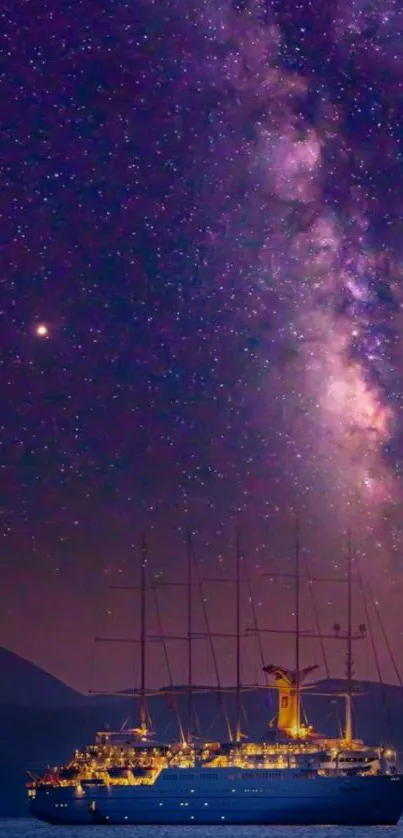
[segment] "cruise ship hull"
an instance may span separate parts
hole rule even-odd
[[[32,816],[52,824],[81,825],[187,825],[191,824],[342,825],[396,825],[403,811],[403,777],[383,775],[346,777],[325,777],[314,775],[308,778],[300,774],[288,778],[285,772],[274,779],[271,772],[222,769],[211,772],[204,770],[163,771],[152,786],[102,786],[79,788],[72,786],[36,789],[36,797],[30,800]]]

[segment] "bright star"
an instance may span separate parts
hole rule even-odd
[[[48,327],[44,324],[39,324],[36,328],[36,335],[39,337],[46,337],[50,334],[49,333]]]

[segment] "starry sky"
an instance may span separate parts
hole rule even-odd
[[[330,4],[276,0],[271,2],[80,0],[14,3],[4,0],[0,20],[7,47],[2,71],[1,210],[1,538],[0,573],[5,606],[0,616],[0,642],[82,690],[89,689],[89,672],[97,669],[95,688],[127,686],[128,649],[109,648],[105,665],[94,652],[93,635],[134,633],[137,609],[124,594],[106,594],[108,585],[137,583],[141,534],[148,536],[150,572],[160,579],[182,579],[186,566],[185,532],[191,527],[202,577],[234,575],[236,527],[242,532],[243,622],[251,627],[251,597],[261,626],[290,625],[293,615],[291,583],[261,576],[293,565],[295,517],[299,518],[304,557],[313,571],[344,573],[348,529],[363,573],[378,597],[396,650],[401,632],[402,559],[403,367],[403,12],[395,0],[337,0]],[[214,627],[230,626],[233,614],[232,586],[205,581],[202,592]],[[315,589],[324,629],[345,618],[345,586]],[[164,628],[184,631],[181,589],[164,589]],[[365,640],[356,660],[359,677],[376,677]],[[247,640],[243,679],[257,680],[260,664]],[[276,661],[291,664],[289,641],[276,639]],[[156,651],[149,678],[155,684],[166,680]],[[172,652],[178,681],[184,680],[183,654],[177,646]],[[343,674],[344,658],[340,648],[330,653],[334,674]],[[209,680],[208,657],[200,650],[200,679]],[[230,681],[234,653],[225,647],[225,677]],[[384,678],[394,678],[385,651],[381,654]],[[265,636],[265,658],[271,663],[274,641]],[[303,624],[312,625],[306,596]],[[319,653],[311,647],[305,652],[308,665]],[[354,619],[363,619],[363,603],[357,605]]]

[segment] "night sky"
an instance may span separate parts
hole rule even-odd
[[[135,633],[138,605],[125,594],[105,595],[108,584],[138,581],[140,535],[149,539],[149,571],[163,579],[180,579],[186,571],[185,529],[192,528],[200,572],[205,576],[234,575],[236,526],[240,528],[243,548],[243,624],[251,626],[248,575],[261,626],[291,626],[293,606],[290,582],[263,580],[261,573],[292,566],[295,518],[299,518],[304,558],[313,570],[344,573],[348,529],[362,573],[376,591],[395,650],[400,646],[402,579],[403,362],[403,13],[393,0],[336,0],[332,3],[275,0],[271,2],[80,0],[17,3],[3,0],[0,25],[8,47],[2,61],[1,212],[1,587],[0,642],[80,689],[128,686],[134,674],[127,647],[93,651],[93,635]],[[213,626],[230,626],[234,612],[232,587],[209,582],[204,589]],[[337,621],[345,625],[345,586],[315,587],[324,630]],[[161,588],[164,629],[185,631],[183,591]],[[266,662],[292,664],[288,640],[264,637]],[[254,641],[245,641],[244,681],[260,678]],[[377,677],[364,640],[355,666],[359,677]],[[167,681],[155,649],[149,683]],[[330,651],[333,674],[343,674],[344,654],[341,648]],[[172,649],[177,681],[185,679],[183,650]],[[198,680],[211,680],[211,664],[200,650]],[[223,648],[225,679],[233,678],[233,649]],[[385,650],[381,654],[384,677],[393,679]],[[310,644],[305,661],[321,660]],[[355,621],[364,620],[362,602],[356,604]],[[306,597],[304,626],[313,627]],[[155,630],[155,614],[151,608],[148,624]]]

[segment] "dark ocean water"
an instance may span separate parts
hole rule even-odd
[[[222,826],[206,828],[194,826],[178,827],[93,827],[53,827],[31,820],[16,820],[0,820],[0,838],[57,838],[96,838],[128,838],[132,836],[136,838],[158,838],[270,838],[325,838],[329,836],[337,838],[384,838],[388,836],[396,838],[403,838],[403,823],[396,827],[309,827],[230,827]]]

